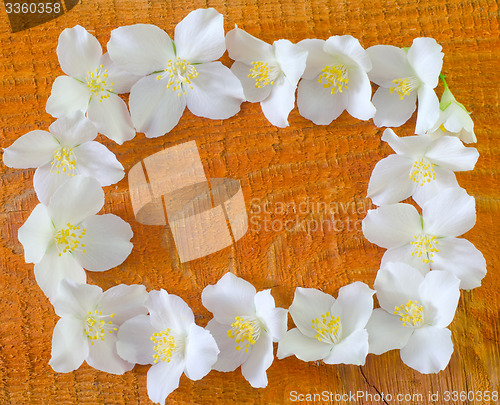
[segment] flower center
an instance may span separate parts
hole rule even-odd
[[[255,88],[261,88],[268,85],[274,85],[274,81],[278,74],[280,70],[275,66],[269,65],[268,63],[259,61],[251,61],[252,67],[247,77],[255,79]]]
[[[424,263],[429,263],[429,261],[433,263],[432,257],[434,252],[439,252],[439,249],[435,246],[440,243],[435,236],[430,236],[426,234],[418,235],[414,235],[415,241],[411,241],[411,245],[414,245],[414,250],[411,255],[418,255],[419,259],[421,256]]]
[[[108,77],[107,69],[102,70],[104,66],[101,64],[98,69],[97,67],[94,72],[89,70],[85,80],[88,87],[93,96],[100,96],[100,103],[111,95],[108,93],[113,91],[113,88],[108,88],[108,85],[106,81]],[[115,83],[111,82],[111,86]]]
[[[155,332],[150,339],[156,344],[153,348],[156,353],[152,355],[154,359],[154,365],[160,361],[169,363],[174,353],[180,349],[180,341],[178,337],[176,338],[169,328],[160,332]]]
[[[230,324],[232,328],[227,331],[229,338],[234,339],[238,344],[247,341],[244,352],[248,353],[249,346],[255,344],[258,339],[260,335],[261,326],[260,322],[257,318],[253,317],[237,316],[234,323]],[[240,351],[242,349],[241,345],[236,346],[236,350]]]
[[[92,311],[88,311],[88,315],[85,321],[85,333],[93,346],[96,340],[105,341],[106,332],[110,334],[118,330],[110,319],[116,315],[114,313],[107,315],[103,315],[102,312],[96,309],[92,314]]]
[[[66,227],[59,230],[54,236],[57,247],[59,251],[59,257],[64,253],[71,253],[76,250],[86,253],[86,250],[82,250],[86,246],[82,242],[83,236],[86,235],[86,229],[79,226],[76,227],[69,222]]]
[[[391,94],[395,92],[399,95],[399,100],[403,100],[405,96],[407,96],[420,85],[419,80],[414,76],[404,78],[396,79],[391,82],[397,86],[390,87],[390,92]]]
[[[323,85],[324,88],[331,88],[331,94],[335,94],[336,90],[337,92],[342,93],[344,89],[348,89],[347,85],[349,82],[347,67],[343,64],[340,64],[332,66],[326,66],[320,71],[323,72],[319,75],[318,82]]]
[[[339,317],[332,317],[329,311],[325,313],[327,314],[322,314],[321,317],[312,320],[311,328],[317,332],[315,338],[322,342],[333,344],[336,344],[341,339],[342,331],[342,325]]]
[[[423,159],[418,160],[414,161],[413,166],[409,174],[410,179],[418,184],[422,186],[426,183],[430,182],[436,178],[436,174],[434,168],[435,164],[430,163]]]
[[[55,169],[56,174],[65,173],[71,177],[75,176],[76,162],[75,157],[73,153],[73,149],[68,147],[63,147],[54,151],[53,160],[51,163],[51,167],[50,172],[53,173]]]
[[[424,320],[424,309],[422,305],[420,305],[418,301],[409,300],[408,303],[399,307],[397,305],[395,308],[394,314],[399,316],[403,326],[412,327],[419,327],[423,324]]]
[[[194,89],[191,85],[192,80],[196,79],[199,74],[196,70],[195,66],[185,60],[181,59],[178,56],[176,60],[168,60],[167,68],[163,70],[167,73],[166,75],[160,74],[157,76],[157,80],[160,80],[164,77],[168,77],[167,89],[171,89],[178,92],[178,96],[180,97],[182,92],[186,96],[186,88]]]

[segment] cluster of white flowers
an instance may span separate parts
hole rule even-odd
[[[307,39],[297,44],[281,39],[270,45],[236,27],[224,36],[223,16],[213,9],[199,9],[188,14],[175,28],[174,40],[155,25],[139,24],[113,29],[105,55],[97,39],[80,26],[62,31],[56,52],[65,75],[56,78],[46,108],[57,120],[45,131],[36,130],[24,135],[4,150],[3,161],[9,168],[36,168],[33,185],[40,201],[18,233],[28,263],[33,263],[36,280],[60,317],[53,334],[51,366],[60,373],[77,369],[85,361],[94,368],[119,375],[139,364],[150,364],[147,390],[152,401],[161,403],[177,388],[182,373],[194,381],[202,378],[213,369],[227,373],[238,368],[253,387],[267,387],[266,371],[274,360],[273,342],[278,342],[277,358],[295,355],[299,360],[363,365],[369,352],[377,354],[400,348],[403,362],[422,373],[434,373],[446,368],[453,350],[450,329],[461,289],[477,288],[487,271],[484,257],[468,240],[457,238],[475,225],[475,200],[458,186],[454,171],[472,170],[478,158],[477,150],[462,144],[476,141],[469,113],[453,97],[441,72],[443,53],[433,38],[416,38],[409,49],[379,44],[365,50],[353,36],[334,36],[327,40]],[[387,128],[381,138],[396,152],[376,164],[369,182],[368,195],[379,208],[369,211],[363,222],[363,233],[369,241],[387,249],[372,289],[360,281],[340,288],[337,299],[316,289],[298,287],[289,310],[277,308],[269,289],[257,292],[250,283],[229,273],[202,291],[202,303],[215,316],[205,328],[196,325],[192,311],[182,299],[163,290],[147,292],[143,285],[120,285],[103,292],[99,287],[86,284],[86,271],[104,271],[121,264],[132,251],[130,226],[114,214],[96,215],[104,205],[103,188],[124,178],[123,167],[106,147],[94,141],[98,132],[120,144],[142,131],[148,138],[164,135],[177,125],[186,107],[197,116],[222,120],[237,114],[243,101],[260,102],[264,115],[274,126],[285,127],[297,93],[298,113],[316,124],[328,125],[345,110],[356,119],[372,119],[377,126],[399,126],[408,120],[418,106],[415,136],[400,137]],[[230,69],[217,61],[226,50],[234,61]],[[440,103],[434,91],[441,76],[445,88]],[[129,111],[119,94],[130,92]],[[288,311],[297,327],[287,332]],[[421,215],[414,204],[400,202],[411,197],[421,209]],[[372,309],[375,292],[381,308]],[[371,81],[379,86],[372,99]]]

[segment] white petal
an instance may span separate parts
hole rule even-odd
[[[389,249],[385,252],[382,258],[380,266],[381,268],[385,267],[389,263],[396,263],[401,262],[406,264],[418,270],[424,276],[428,273],[431,267],[431,264],[428,260],[427,264],[424,260],[424,257],[418,257],[418,254],[412,254],[415,250],[412,244],[408,244],[403,246],[395,248]]]
[[[164,404],[167,397],[170,393],[179,387],[179,381],[184,369],[184,362],[174,361],[169,362],[161,362],[153,366],[148,370],[147,377],[147,389],[150,400],[156,403]]]
[[[277,355],[278,359],[282,359],[289,356],[294,355],[299,359],[306,362],[320,360],[328,356],[332,346],[317,339],[305,336],[300,332],[298,328],[293,328],[286,333],[283,338],[279,341]]]
[[[88,344],[88,340],[84,332],[82,321],[70,317],[60,318],[53,331],[51,357],[49,364],[55,372],[66,373],[78,369],[83,362],[88,356],[89,351]]]
[[[96,306],[103,293],[102,289],[95,285],[88,285],[83,283],[79,283],[65,277],[59,284],[57,294],[50,300],[53,306],[56,314],[61,317],[75,317],[80,319],[84,319],[90,309],[94,309]]]
[[[297,44],[308,52],[307,56],[306,67],[302,78],[308,80],[312,80],[316,78],[321,71],[331,60],[331,55],[327,54],[324,50],[325,41],[318,39],[306,39],[301,41]]]
[[[356,331],[335,345],[333,347],[328,357],[322,360],[327,364],[343,364],[364,365],[369,348],[368,341],[368,334],[365,328]]]
[[[450,188],[442,191],[424,205],[422,209],[423,225],[424,231],[429,234],[440,237],[444,237],[451,236],[455,237],[463,234],[472,228],[476,221],[475,199],[467,194],[466,190],[459,188]]]
[[[433,89],[427,85],[421,85],[418,89],[418,105],[417,118],[415,130],[415,134],[423,134],[432,129],[439,117],[439,101]]]
[[[120,326],[117,334],[118,340],[116,344],[117,348],[117,353],[124,359],[132,363],[143,364],[153,364],[155,351],[153,348],[154,344],[150,339],[157,330],[151,326],[150,317],[146,315],[139,315],[126,321]]]
[[[248,65],[255,61],[268,62],[275,62],[273,46],[255,37],[236,27],[236,28],[228,32],[225,39],[229,57],[234,60],[242,62]]]
[[[104,204],[104,194],[102,189],[96,179],[90,177],[76,176],[71,178],[55,191],[48,206],[49,215],[54,223],[56,230],[66,226],[68,222],[75,226],[79,224],[84,219],[99,212]]]
[[[174,40],[176,48],[177,56],[192,62],[201,63],[210,62],[218,59],[222,56],[226,49],[225,44],[223,16],[211,7],[207,9],[198,9],[191,12],[176,26],[175,31]]]
[[[330,311],[335,301],[333,297],[316,289],[297,287],[295,291],[293,302],[289,308],[289,311],[296,326],[297,326],[301,333],[310,338],[314,338],[316,333],[311,328],[313,320]]]
[[[152,138],[161,136],[168,132],[178,124],[186,105],[186,101],[183,95],[179,97],[177,92],[166,88],[166,84],[162,81],[157,80],[155,75],[151,75],[139,80],[131,89],[129,101],[129,106],[133,123],[138,131],[145,133],[147,137]]]
[[[449,271],[461,280],[460,288],[465,289],[472,289],[480,286],[482,280],[486,274],[486,262],[482,254],[472,243],[465,239],[459,238],[444,238],[439,240],[439,252],[434,254],[432,267],[436,269],[445,270]]]
[[[53,158],[54,151],[60,147],[59,143],[48,131],[35,130],[27,133],[19,138],[10,146],[4,149],[3,157],[3,161],[6,166],[13,168],[37,168],[51,161]]]
[[[239,343],[236,343],[236,339],[229,338],[227,333],[231,328],[230,326],[219,323],[213,319],[207,323],[206,329],[210,331],[215,340],[220,351],[216,362],[213,367],[215,370],[223,372],[229,372],[233,371],[246,361],[249,356],[250,355],[243,350],[235,350]]]
[[[166,32],[154,25],[148,24],[134,24],[136,25],[125,26],[114,29],[111,33],[110,40],[107,45],[109,55],[112,60],[119,68],[131,73],[138,75],[146,75],[156,71],[162,70],[167,66],[169,59],[175,59],[175,55],[172,41]]]
[[[82,242],[86,245],[83,248],[85,252],[78,250],[74,252],[75,257],[84,268],[91,271],[106,271],[123,263],[132,250],[133,246],[130,240],[133,235],[130,225],[114,214],[104,214],[106,215],[92,216],[87,218],[81,223],[81,227],[86,229],[86,235],[82,238]]]
[[[408,51],[408,61],[422,81],[432,88],[436,87],[438,83],[438,78],[442,67],[444,54],[441,52],[442,48],[433,38],[415,38],[412,45]]]
[[[78,169],[81,174],[85,176],[94,177],[98,180],[101,186],[107,186],[119,182],[124,176],[124,171],[123,167],[116,157],[114,153],[100,143],[92,141],[93,142],[87,142],[75,148],[73,152],[76,157]]]
[[[435,166],[434,169],[436,176],[435,180],[427,182],[422,185],[417,185],[414,192],[412,197],[415,202],[422,208],[427,202],[433,198],[443,190],[449,188],[460,188],[456,179],[454,172],[448,169],[442,168],[438,166]]]
[[[453,344],[451,338],[451,333],[449,329],[445,329],[433,327],[424,327],[416,329],[405,347],[401,349],[400,355],[402,360],[405,364],[423,374],[436,373],[446,368],[453,352]]]
[[[164,330],[168,328],[172,329],[175,333],[185,334],[194,322],[194,316],[192,311],[185,301],[173,294],[168,294],[165,290],[154,290],[150,292],[147,300],[146,301],[146,305],[149,310],[152,324],[157,330]]]
[[[87,119],[82,111],[73,111],[73,112],[63,117],[58,119],[50,125],[49,130],[59,141],[61,144],[60,146],[74,147],[81,144],[94,140],[97,136],[97,130],[93,123]]]
[[[393,85],[392,80],[400,78],[405,78],[413,75],[413,72],[408,62],[407,55],[403,49],[394,46],[386,45],[377,45],[366,49],[372,63],[372,69],[369,73],[370,80],[376,84],[387,88]]]
[[[255,315],[255,310],[254,299],[256,292],[255,288],[248,282],[238,277],[231,273],[227,273],[214,285],[209,285],[205,287],[202,293],[202,302],[204,307],[213,313],[215,320],[220,323],[228,325],[234,322],[236,316]]]
[[[457,307],[460,294],[459,286],[460,282],[451,272],[435,270],[428,273],[420,286],[419,290],[423,305],[425,309],[425,322],[439,328],[446,328],[452,321]]]
[[[318,76],[311,80],[302,79],[298,86],[297,97],[297,105],[301,116],[310,120],[317,125],[328,125],[342,113],[347,106],[348,98],[342,93],[337,92],[333,95],[330,88],[325,88],[318,81]]]
[[[98,370],[117,375],[121,375],[133,369],[135,364],[124,360],[118,355],[116,348],[116,343],[117,339],[115,334],[110,334],[104,338],[104,341],[98,340],[89,346],[89,355],[86,360],[89,365],[90,366]]]
[[[261,101],[261,107],[264,114],[270,123],[278,127],[284,128],[289,125],[287,119],[289,114],[293,108],[295,103],[295,97],[296,85],[288,81],[287,77],[280,77],[274,85],[270,95],[265,100]]]
[[[219,62],[207,63],[196,66],[199,75],[196,79],[192,81],[192,89],[187,90],[186,98],[187,102],[187,108],[195,115],[212,119],[226,119],[235,115],[240,109],[240,105],[245,99],[240,81],[230,70]]]
[[[48,163],[36,169],[33,179],[33,185],[39,201],[47,206],[55,191],[63,184],[71,178],[68,174],[62,171],[52,171],[52,163]],[[79,174],[79,170],[75,169],[72,174]]]
[[[304,71],[306,66],[307,55],[307,51],[295,44],[294,44],[288,40],[281,39],[274,42],[273,45],[275,49],[275,55],[282,72],[288,81],[295,86],[296,86]]]
[[[371,317],[367,324],[366,328],[369,336],[369,353],[373,353],[379,355],[391,350],[403,348],[407,343],[414,329],[409,327],[404,327],[397,316],[387,312],[381,308],[377,308],[373,312]]]
[[[133,74],[119,68],[111,59],[108,53],[104,53],[99,64],[103,64],[103,69],[106,69],[108,75],[107,82],[112,84],[112,88],[114,93],[118,94],[129,93],[131,88],[142,76]]]
[[[259,87],[256,87],[256,79],[249,77],[249,73],[251,68],[252,67],[241,62],[235,61],[231,67],[231,72],[239,79],[243,89],[245,99],[250,102],[259,102],[263,100],[268,97],[273,87],[272,85],[267,85]]]
[[[380,306],[389,313],[393,313],[396,306],[406,305],[409,300],[421,302],[419,288],[424,279],[423,275],[416,269],[404,263],[399,263],[389,263],[378,271],[374,285]]]
[[[275,301],[271,294],[271,290],[265,290],[263,291],[259,291],[255,296],[255,300],[256,316],[265,323],[265,329],[271,336],[274,341],[279,341],[280,339],[285,333],[287,329],[287,318],[288,314],[286,310],[282,308],[275,308]]]
[[[432,138],[427,136],[412,136],[398,137],[391,128],[386,128],[380,140],[387,142],[392,149],[399,155],[405,156],[411,159],[418,159],[424,156],[427,149],[432,142]]]
[[[185,375],[192,380],[199,380],[209,373],[216,361],[219,350],[215,340],[209,331],[193,323],[188,330],[188,335],[185,350]]]
[[[325,44],[325,51],[333,55],[336,55],[340,53],[347,56],[358,65],[366,72],[370,71],[372,68],[372,63],[367,51],[362,47],[358,40],[350,35],[344,35],[340,36],[333,36],[328,39]]]
[[[52,86],[51,93],[47,101],[46,108],[47,113],[48,113],[54,117],[63,117],[77,111],[86,112],[91,96],[89,90],[85,84],[70,77],[66,76],[58,76],[55,80]]]
[[[340,288],[337,299],[332,307],[332,313],[339,314],[342,325],[342,332],[343,336],[347,336],[356,331],[364,328],[370,317],[373,310],[373,295],[375,291],[371,289],[365,284],[361,282],[354,282]]]
[[[18,238],[22,245],[23,245],[26,263],[37,263],[41,261],[50,243],[52,242],[55,230],[46,206],[42,204],[38,204],[33,210],[27,220],[18,230]]]
[[[433,163],[445,168],[455,171],[464,171],[473,169],[478,159],[479,154],[476,148],[469,147],[465,147],[458,138],[449,136],[444,136],[432,143],[425,156]]]
[[[71,253],[64,253],[60,256],[55,246],[52,246],[46,253],[41,261],[35,265],[34,272],[37,283],[47,297],[51,300],[58,292],[59,282],[66,278],[67,278],[77,283],[84,284],[86,281],[86,274],[82,267],[75,259]]]
[[[103,293],[99,303],[102,312],[109,314],[114,313],[113,323],[120,325],[125,321],[139,315],[145,315],[149,312],[145,306],[145,302],[148,295],[145,286],[141,285],[127,285],[121,284],[108,289]]]
[[[401,100],[397,92],[391,93],[389,88],[379,87],[372,98],[372,102],[376,109],[376,113],[373,119],[374,124],[379,127],[398,127],[405,123],[412,115],[416,108],[416,101],[417,95],[415,91],[412,92]]]
[[[421,219],[416,209],[412,205],[401,203],[382,206],[377,209],[368,211],[366,216],[363,220],[362,225],[363,233],[366,239],[373,243],[385,248],[396,248],[407,244],[414,240],[414,235],[418,235],[422,232]]]
[[[268,383],[266,371],[271,365],[274,359],[272,339],[267,333],[261,333],[260,337],[252,347],[247,360],[242,364],[241,369],[242,374],[252,387],[257,388],[262,388],[266,387]]]
[[[134,138],[136,133],[128,110],[124,101],[116,94],[108,93],[109,97],[102,100],[96,96],[92,97],[88,109],[88,117],[94,124],[99,132],[119,144]]]
[[[357,67],[349,67],[349,88],[347,92],[348,99],[347,110],[352,117],[362,120],[367,120],[374,117],[376,112],[375,107],[371,101],[372,93],[372,88],[366,72]]]
[[[378,162],[375,166],[371,175],[368,186],[367,196],[372,199],[373,203],[377,205],[393,204],[401,201],[411,196],[416,188],[417,184],[410,179],[409,176],[413,163],[413,161],[405,157],[396,154],[392,154]]]
[[[85,77],[88,71],[93,71],[99,64],[102,53],[102,49],[97,39],[86,31],[83,27],[76,25],[75,27],[64,29],[59,36],[58,45],[56,50],[61,68],[68,76],[72,76],[81,80]]]

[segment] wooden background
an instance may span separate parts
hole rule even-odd
[[[462,294],[451,330],[455,348],[449,367],[437,375],[424,376],[408,368],[400,360],[398,351],[378,356],[369,355],[364,367],[301,362],[294,357],[275,361],[268,371],[269,387],[253,390],[238,371],[226,374],[213,371],[198,383],[182,377],[179,389],[169,396],[167,403],[247,403],[280,404],[290,402],[290,391],[307,394],[328,391],[341,394],[355,392],[423,395],[425,404],[429,392],[499,390],[500,371],[499,328],[500,284],[498,241],[500,202],[498,159],[500,151],[499,0],[423,0],[419,1],[371,0],[221,0],[192,1],[84,0],[63,16],[28,30],[12,33],[4,5],[0,3],[0,147],[7,147],[29,130],[46,129],[53,120],[44,110],[54,79],[61,74],[55,50],[61,30],[79,23],[95,35],[104,47],[114,27],[136,23],[154,23],[173,35],[174,26],[191,10],[201,7],[214,7],[224,15],[226,31],[237,25],[269,43],[282,37],[296,42],[305,38],[327,38],[332,35],[353,34],[365,48],[379,43],[408,47],[416,36],[432,36],[444,47],[444,71],[454,95],[473,112],[480,156],[475,171],[458,175],[459,183],[476,198],[478,221],[466,237],[482,251],[489,266],[482,287]],[[171,235],[161,227],[139,225],[134,219],[126,180],[106,189],[105,212],[113,212],[132,224],[134,251],[123,265],[104,273],[88,273],[88,281],[106,289],[119,283],[144,283],[149,290],[163,288],[182,297],[191,306],[200,325],[204,326],[212,316],[201,305],[200,292],[229,270],[253,283],[259,289],[271,288],[278,305],[286,308],[291,304],[295,286],[314,287],[335,295],[340,287],[357,279],[372,286],[383,250],[365,241],[359,225],[371,203],[365,199],[369,176],[375,163],[393,151],[379,140],[383,130],[344,114],[329,126],[315,126],[292,110],[289,128],[279,130],[268,123],[257,104],[244,103],[239,114],[223,122],[199,118],[186,111],[178,126],[168,135],[150,141],[142,134],[120,146],[100,136],[128,171],[139,160],[165,148],[195,139],[208,177],[229,177],[241,180],[250,219],[250,230],[237,244],[207,257],[180,264]],[[24,263],[22,247],[16,233],[38,201],[32,187],[33,170],[13,170],[0,163],[0,404],[148,404],[146,381],[147,367],[139,366],[122,376],[112,376],[83,365],[77,372],[56,375],[49,365],[52,330],[58,318],[34,280],[33,265]],[[335,215],[336,229],[328,229],[324,222],[331,218],[315,205],[322,202],[341,209]],[[280,206],[302,203],[302,212],[280,212]],[[410,135],[415,124],[414,118],[396,133]],[[360,399],[359,404],[381,402]],[[231,64],[225,54],[222,63]],[[315,224],[324,224],[314,231]]]

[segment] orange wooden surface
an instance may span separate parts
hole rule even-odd
[[[275,361],[268,371],[269,387],[253,390],[238,371],[226,374],[213,371],[198,383],[182,377],[179,389],[169,396],[167,403],[248,403],[279,404],[291,402],[291,393],[353,393],[357,392],[422,395],[426,404],[429,392],[499,390],[500,373],[499,326],[500,310],[500,276],[498,242],[500,203],[498,158],[500,153],[499,0],[425,0],[417,1],[373,0],[223,0],[189,1],[83,0],[68,13],[37,27],[12,34],[4,6],[0,4],[0,147],[7,147],[22,134],[35,129],[47,129],[53,119],[44,111],[53,80],[61,74],[55,50],[61,30],[79,23],[95,35],[104,47],[113,28],[134,23],[154,23],[173,35],[174,26],[190,11],[200,7],[214,7],[224,15],[226,31],[237,25],[269,43],[282,37],[296,42],[305,38],[327,38],[332,35],[352,34],[366,47],[381,43],[408,47],[417,36],[432,36],[444,47],[444,71],[453,94],[473,112],[480,156],[475,171],[458,174],[459,183],[476,199],[478,218],[476,226],[465,236],[483,252],[489,268],[482,287],[462,294],[451,328],[455,349],[448,367],[438,375],[424,376],[408,368],[400,360],[397,351],[367,358],[365,367],[301,362],[294,357]],[[359,225],[371,203],[365,199],[370,172],[377,161],[393,151],[379,140],[382,132],[370,122],[357,121],[345,113],[329,126],[315,126],[293,110],[286,130],[270,126],[257,104],[244,103],[240,113],[226,121],[213,121],[196,117],[186,111],[178,126],[171,133],[156,139],[146,139],[142,133],[120,147],[102,136],[98,138],[118,156],[126,171],[145,156],[189,140],[196,140],[207,177],[229,177],[241,180],[251,224],[248,233],[233,246],[206,257],[180,264],[171,235],[162,227],[141,225],[134,220],[126,180],[107,188],[104,212],[116,213],[132,225],[134,250],[123,265],[103,273],[88,273],[88,281],[106,289],[120,283],[143,283],[148,289],[163,288],[182,297],[191,306],[200,325],[204,326],[212,316],[201,305],[200,293],[205,286],[214,283],[229,270],[253,283],[259,289],[271,288],[278,305],[288,308],[296,286],[314,287],[335,295],[340,287],[358,279],[372,286],[383,250],[365,241]],[[83,365],[79,370],[66,374],[55,374],[49,365],[52,331],[58,318],[34,280],[33,265],[25,263],[16,232],[38,202],[32,186],[33,170],[16,170],[0,165],[0,404],[148,404],[146,381],[147,367],[139,366],[122,376],[112,376]],[[335,229],[328,228],[322,221],[330,217],[324,211],[325,204],[338,209]],[[396,133],[412,135],[414,118]],[[444,401],[443,396],[438,403],[486,403],[478,401]],[[381,402],[360,399],[359,404]],[[302,209],[295,213],[292,208],[302,203]],[[418,403],[394,400],[387,403]],[[231,63],[225,55],[222,63]]]

